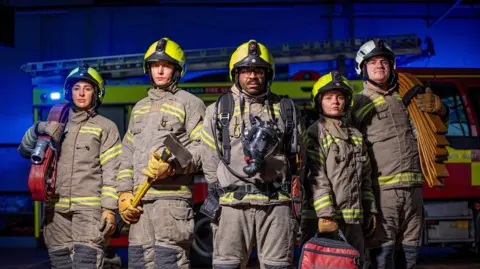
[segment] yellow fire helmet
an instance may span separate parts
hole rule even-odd
[[[343,93],[345,97],[345,102],[344,113],[346,113],[351,105],[353,93],[353,91],[347,79],[341,75],[338,71],[335,70],[325,75],[324,75],[314,84],[311,95],[311,103],[312,107],[318,109],[321,113],[321,105],[318,101],[318,98],[327,92],[333,90],[337,90]]]
[[[237,68],[254,66],[266,68],[267,69],[266,78],[267,85],[273,81],[275,73],[275,66],[273,57],[269,51],[266,46],[254,40],[249,40],[248,42],[244,43],[237,48],[232,55],[229,64],[229,72],[231,81],[235,83],[236,77],[236,72]]]
[[[164,37],[158,41],[154,42],[148,49],[144,56],[144,61],[143,65],[144,73],[150,75],[150,64],[154,62],[166,61],[175,65],[176,71],[173,80],[177,82],[185,75],[186,71],[186,57],[184,52],[178,44],[172,40],[166,37]]]
[[[72,102],[72,94],[71,90],[75,83],[79,81],[85,81],[90,83],[94,86],[95,90],[95,100],[93,100],[93,107],[98,108],[102,102],[105,95],[104,81],[102,77],[95,69],[91,67],[87,64],[82,64],[82,65],[72,70],[67,77],[65,81],[64,88],[64,96],[67,101]]]

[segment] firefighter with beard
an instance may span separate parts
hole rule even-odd
[[[208,106],[202,132],[203,146],[202,157],[204,174],[210,186],[214,185],[220,207],[213,221],[213,268],[240,268],[246,265],[252,248],[256,245],[262,268],[292,268],[293,253],[297,228],[297,223],[290,206],[291,200],[288,188],[289,174],[289,161],[287,148],[292,146],[287,138],[287,127],[292,121],[284,118],[287,112],[282,111],[281,100],[292,101],[288,98],[283,99],[269,91],[275,73],[273,57],[263,44],[251,40],[237,47],[230,59],[230,77],[234,83],[229,93],[225,94],[215,103]],[[303,130],[298,110],[292,109],[291,117],[295,119],[293,135],[297,137]]]
[[[368,41],[360,47],[355,59],[356,63],[356,72],[364,81],[364,88],[362,92],[354,96],[354,104],[352,108],[351,119],[352,124],[362,132],[366,141],[372,165],[372,182],[379,212],[378,226],[374,235],[366,240],[370,256],[371,268],[393,268],[395,262],[395,268],[415,268],[420,244],[420,237],[424,219],[423,212],[423,201],[422,188],[424,181],[421,169],[415,130],[405,105],[398,91],[395,55],[391,48],[382,40],[377,39]],[[416,105],[423,111],[436,114],[447,120],[449,110],[447,106],[441,102],[439,97],[427,89],[426,93],[417,95]]]
[[[315,235],[316,230],[322,234],[336,233],[340,229],[343,233],[348,243],[360,252],[360,264],[364,263],[364,240],[363,233],[371,234],[375,227],[375,216],[377,212],[372,189],[370,161],[362,134],[355,128],[345,123],[345,117],[350,107],[353,93],[348,81],[337,71],[333,71],[321,77],[314,85],[312,92],[312,107],[318,111],[320,115],[319,119],[308,128],[307,157],[307,171],[304,183],[307,194],[308,205],[303,209],[302,227],[306,233],[304,241]],[[311,218],[306,218],[310,212],[314,214]]]
[[[119,155],[122,150],[118,129],[112,121],[98,114],[97,110],[100,105],[105,94],[103,79],[97,71],[87,65],[83,65],[72,70],[66,79],[64,89],[64,97],[70,104],[69,118],[66,127],[57,122],[37,122],[26,133],[19,148],[20,155],[29,159],[39,135],[48,135],[52,137],[54,144],[59,150],[55,188],[55,195],[45,203],[44,238],[49,254],[52,268],[62,269],[73,268],[103,268],[104,258],[104,248],[108,245],[110,237],[115,232],[115,213],[118,197],[114,186],[119,164]]]
[[[148,91],[148,96],[136,103],[132,111],[128,129],[123,141],[123,151],[120,157],[121,163],[117,179],[117,190],[119,194],[119,209],[121,217],[126,223],[130,223],[128,256],[129,268],[189,268],[189,251],[193,238],[194,216],[192,206],[192,195],[193,175],[201,166],[200,156],[201,132],[205,109],[205,105],[200,99],[178,87],[179,80],[186,73],[186,60],[184,52],[178,44],[167,38],[162,38],[150,46],[144,56],[144,72],[149,75],[152,86]],[[173,133],[193,156],[189,168],[174,170],[169,162],[164,163],[157,158],[165,149],[163,141],[169,133]],[[149,176],[155,180],[141,201],[141,206],[133,207],[132,202],[136,193]]]

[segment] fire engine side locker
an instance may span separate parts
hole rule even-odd
[[[424,244],[439,244],[443,245],[459,243],[463,244],[470,243],[474,248],[476,239],[474,216],[473,211],[468,201],[464,200],[465,201],[425,201],[424,204],[425,223],[423,236]]]

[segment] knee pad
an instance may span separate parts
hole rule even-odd
[[[103,263],[103,251],[99,249],[87,245],[79,244],[74,244],[73,249],[74,249],[73,262],[74,268],[91,268],[96,269],[98,264],[101,267]]]
[[[142,269],[146,269],[147,265],[147,261],[145,259],[145,255],[143,246],[139,245],[130,245],[128,248],[128,268]]]
[[[73,267],[72,260],[70,256],[70,251],[66,246],[65,248],[57,249],[58,250],[49,251],[49,255],[51,263],[52,269],[70,269]]]
[[[177,260],[177,255],[178,251],[174,249],[161,246],[155,246],[155,268],[176,269],[178,269]]]

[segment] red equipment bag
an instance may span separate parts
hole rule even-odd
[[[29,188],[32,195],[32,199],[35,201],[47,201],[53,195],[55,190],[56,168],[58,157],[58,151],[54,149],[50,141],[52,137],[45,135],[40,135],[37,141],[36,148],[41,147],[42,156],[40,157],[32,155],[31,159],[32,161],[28,181]],[[69,104],[56,104],[51,109],[48,115],[47,121],[57,121],[61,123],[66,124],[68,120]]]
[[[338,238],[331,238],[321,237],[318,234],[307,241],[302,248],[298,269],[358,269],[360,265],[360,254],[356,249],[346,242],[346,240],[341,231],[339,231]]]

